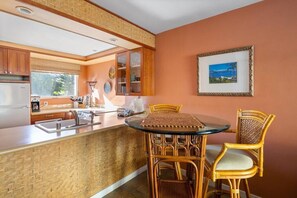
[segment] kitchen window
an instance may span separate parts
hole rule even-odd
[[[32,95],[38,95],[42,97],[62,97],[77,96],[78,94],[78,75],[64,73],[44,72],[31,72],[31,91]]]

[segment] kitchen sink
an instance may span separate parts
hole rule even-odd
[[[90,120],[83,119],[79,119],[79,125],[75,125],[75,120],[73,119],[65,120],[61,120],[57,119],[59,120],[55,120],[49,121],[36,123],[35,126],[36,127],[43,130],[48,133],[52,133],[59,132],[67,130],[71,130],[84,127],[101,124],[101,122],[97,122],[91,123]]]

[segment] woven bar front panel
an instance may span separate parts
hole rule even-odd
[[[144,152],[143,134],[125,126],[120,128],[109,130],[86,136],[78,137],[14,152],[0,155],[0,197],[64,197],[89,197],[95,194],[138,169],[146,164]]]

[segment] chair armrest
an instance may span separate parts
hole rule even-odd
[[[229,143],[224,143],[223,147],[225,147],[227,149],[234,149],[243,150],[252,149],[256,149],[260,148],[263,144],[264,143],[252,144],[245,144]]]
[[[217,157],[214,161],[213,166],[214,170],[215,170],[217,165],[219,162],[224,156],[228,149],[233,149],[244,150],[255,149],[259,149],[262,145],[263,147],[263,143],[261,142],[257,144],[245,144],[229,143],[224,143],[220,152]]]

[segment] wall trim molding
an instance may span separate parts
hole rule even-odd
[[[100,198],[104,196],[118,188],[126,183],[140,174],[147,170],[147,165],[144,166],[133,172],[127,176],[123,178],[115,183],[102,190],[96,194],[90,197],[93,198]]]

